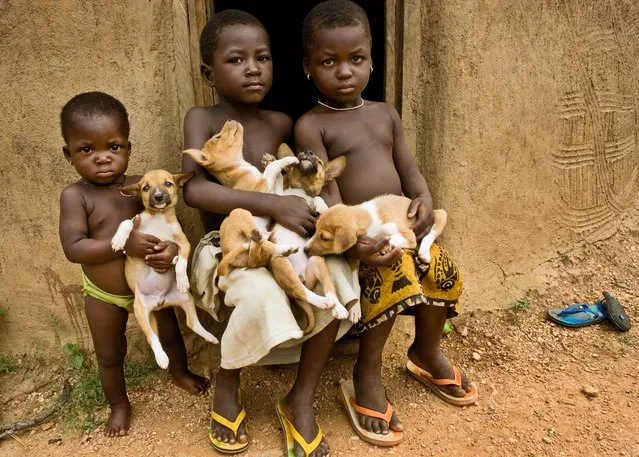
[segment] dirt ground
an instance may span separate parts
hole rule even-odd
[[[338,345],[321,381],[316,403],[319,420],[329,440],[333,456],[374,456],[390,454],[414,456],[456,455],[469,456],[639,456],[639,361],[638,355],[639,333],[639,273],[634,266],[639,249],[639,231],[626,226],[608,240],[583,246],[548,262],[555,276],[539,280],[545,287],[535,287],[517,304],[504,304],[505,310],[465,313],[454,320],[455,331],[443,341],[446,353],[477,382],[481,393],[477,405],[460,409],[444,403],[404,373],[405,353],[413,334],[411,318],[400,318],[385,352],[384,378],[389,396],[407,429],[405,442],[395,449],[376,448],[359,440],[351,428],[338,397],[338,380],[348,377],[353,361],[352,346]],[[0,456],[61,456],[106,455],[116,457],[144,455],[190,457],[215,455],[206,438],[209,395],[196,398],[173,386],[162,373],[130,393],[135,415],[129,437],[105,439],[99,429],[90,433],[67,429],[62,416],[0,442]],[[272,368],[249,368],[243,372],[242,385],[252,443],[245,456],[283,456],[283,440],[274,409],[275,399],[284,394],[294,378],[295,366]],[[33,416],[54,399],[62,382],[60,372],[42,370],[26,373],[18,370],[0,376],[4,387],[0,397],[1,423]],[[604,324],[578,329],[561,328],[545,320],[545,309],[581,302],[591,302],[599,298],[602,290],[609,290],[622,301],[636,326],[625,335]],[[585,395],[584,388],[594,396]]]

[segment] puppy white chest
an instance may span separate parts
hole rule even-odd
[[[153,235],[162,240],[172,240],[175,233],[175,227],[171,224],[167,223],[164,213],[158,213],[154,214],[147,212],[143,212],[141,215],[141,221],[139,230],[144,233]]]

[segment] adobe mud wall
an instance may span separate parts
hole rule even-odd
[[[554,1],[494,0],[477,2],[424,0],[404,3],[403,86],[402,113],[409,142],[414,148],[438,206],[449,210],[449,222],[442,240],[462,267],[466,284],[465,309],[505,306],[531,290],[541,290],[553,278],[546,261],[584,241],[603,238],[614,232],[621,219],[637,204],[637,125],[639,29],[639,6],[632,0]],[[57,241],[59,190],[77,178],[62,156],[58,120],[60,106],[78,91],[103,90],[121,99],[131,114],[133,152],[131,174],[157,167],[179,169],[181,142],[181,115],[194,101],[189,94],[190,62],[184,59],[186,16],[180,0],[20,2],[0,2],[0,101],[4,109],[0,121],[0,176],[4,193],[0,200],[0,220],[4,234],[0,254],[0,304],[9,313],[0,319],[0,354],[34,351],[57,351],[66,340],[90,345],[79,288],[79,266],[68,264]],[[193,213],[183,211],[187,232],[198,233]]]
[[[613,233],[629,210],[636,206],[638,162],[637,133],[639,26],[639,3],[632,1],[602,1],[582,0],[550,1],[498,0],[471,2],[460,0],[407,2],[405,14],[413,37],[405,48],[403,115],[409,140],[414,145],[437,205],[449,210],[449,222],[442,240],[463,267],[466,289],[464,300],[467,309],[482,306],[506,306],[529,290],[542,290],[556,272],[548,271],[546,261],[574,247],[577,243],[605,238]],[[600,289],[612,286],[601,282]]]
[[[0,354],[39,351],[60,351],[60,347],[66,340],[90,346],[90,336],[86,323],[80,289],[80,267],[65,260],[58,238],[59,194],[64,186],[78,179],[74,171],[63,158],[61,150],[63,143],[59,130],[59,112],[63,104],[76,93],[92,90],[100,90],[111,94],[123,102],[129,112],[131,127],[132,156],[128,173],[137,174],[158,167],[179,171],[181,156],[181,120],[179,116],[174,45],[172,1],[168,0],[156,1],[83,1],[29,2],[11,0],[0,2],[0,98],[3,114],[0,118],[0,153],[2,164],[0,175],[4,190],[0,205],[3,240],[0,250],[0,306],[8,310],[7,316],[0,318]]]

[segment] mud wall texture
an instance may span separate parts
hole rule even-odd
[[[402,110],[410,143],[414,146],[437,205],[449,210],[449,223],[442,240],[462,266],[465,276],[465,305],[471,309],[478,306],[505,306],[531,290],[541,290],[554,272],[546,270],[546,261],[581,243],[609,237],[629,210],[636,205],[638,164],[637,133],[639,26],[639,3],[632,0],[573,0],[551,1],[497,0],[469,2],[463,0],[439,1],[405,2],[404,18],[413,34],[404,45],[405,57]],[[421,28],[421,34],[415,38],[415,27]]]
[[[546,262],[580,243],[608,237],[635,204],[637,192],[637,107],[638,101],[639,5],[633,0],[478,0],[425,0],[397,2],[393,13],[403,35],[395,48],[404,64],[395,71],[401,85],[401,112],[409,141],[430,184],[436,205],[449,211],[449,223],[441,240],[461,265],[465,278],[465,308],[504,306],[553,280]],[[130,173],[139,173],[152,168],[179,169],[181,142],[181,116],[194,102],[186,9],[182,0],[20,2],[11,0],[0,3],[0,101],[4,109],[0,121],[0,175],[4,191],[0,204],[3,241],[0,251],[0,306],[9,312],[0,319],[0,353],[58,350],[66,340],[90,345],[80,292],[80,267],[67,263],[58,242],[58,197],[62,187],[78,178],[62,156],[58,120],[60,107],[77,92],[102,89],[123,101],[130,114],[133,149]],[[198,236],[196,217],[182,208],[185,231]]]
[[[0,176],[5,190],[0,201],[0,221],[4,238],[0,250],[0,305],[9,312],[0,319],[0,353],[59,350],[66,340],[90,345],[80,290],[80,267],[67,262],[61,249],[58,236],[59,195],[64,186],[78,179],[73,168],[64,160],[61,147],[63,143],[59,130],[59,112],[63,104],[76,93],[93,90],[104,91],[121,100],[129,111],[133,149],[128,174],[138,174],[157,167],[179,170],[181,158],[181,121],[178,113],[172,6],[171,0],[137,1],[48,1],[28,2],[9,0],[0,3],[0,103],[3,107],[0,123]]]

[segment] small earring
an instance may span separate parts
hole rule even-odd
[[[370,73],[373,73],[373,67],[371,64],[370,69]]]
[[[308,74],[306,74],[307,81],[308,79],[310,82],[311,76],[309,72]]]

